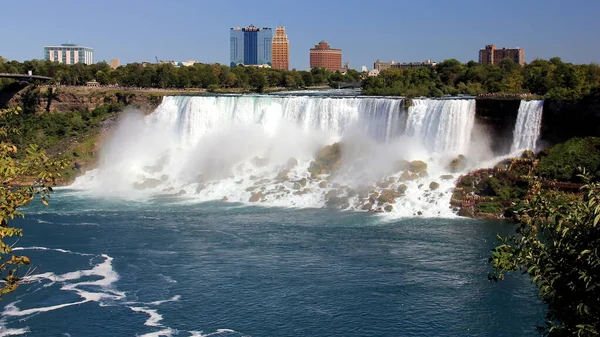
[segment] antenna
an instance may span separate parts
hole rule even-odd
[[[155,57],[157,65],[159,62],[158,58],[157,57],[156,55]]]

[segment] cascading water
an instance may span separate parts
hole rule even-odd
[[[407,135],[419,138],[430,152],[437,153],[447,153],[464,154],[468,150],[475,118],[475,99],[466,100],[462,99],[437,100],[425,99],[414,99],[413,104],[409,109],[409,117],[407,123]]]
[[[343,209],[384,210],[400,216],[453,216],[448,204],[453,187],[455,175],[449,175],[446,167],[450,157],[469,152],[475,112],[475,100],[415,100],[407,113],[401,99],[367,97],[249,96],[166,97],[154,113],[145,117],[135,114],[126,117],[103,150],[99,167],[76,180],[72,187],[109,195],[134,198],[164,196],[178,196],[200,201],[219,200],[288,207],[321,207],[334,205]],[[311,164],[323,146],[339,141],[342,145],[340,162],[330,163],[335,170],[316,170]],[[421,160],[427,162],[427,169],[407,168],[408,161]]]
[[[513,141],[511,147],[511,153],[513,153],[525,150],[536,150],[537,142],[539,140],[542,118],[544,100],[530,100],[528,101],[522,100],[519,107],[517,119],[513,135]]]

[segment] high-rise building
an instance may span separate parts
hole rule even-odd
[[[49,61],[68,64],[83,63],[88,65],[93,64],[93,49],[88,47],[79,46],[75,44],[66,43],[68,44],[62,44],[59,46],[44,46],[44,59]]]
[[[342,71],[342,49],[333,49],[329,46],[327,42],[322,41],[314,47],[310,49],[310,68],[325,68],[334,71]]]
[[[277,69],[289,70],[289,41],[285,31],[285,27],[281,26],[276,27],[275,34],[272,43],[272,68]]]
[[[230,66],[234,67],[239,64],[246,65],[272,65],[272,40],[273,38],[272,29],[267,27],[259,28],[252,25],[245,28],[236,27],[230,29]]]
[[[497,49],[493,43],[492,45],[486,45],[485,49],[481,49],[479,52],[479,63],[484,64],[490,64],[499,65],[503,59],[507,58],[511,59],[516,63],[522,66],[525,64],[524,50],[520,48],[515,48],[511,49],[507,48]]]

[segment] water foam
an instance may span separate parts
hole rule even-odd
[[[404,100],[400,98],[291,96],[249,96],[165,97],[161,105],[149,116],[131,115],[126,118],[103,149],[99,167],[78,178],[72,187],[89,193],[141,200],[157,197],[177,197],[200,202],[225,199],[231,202],[247,203],[260,192],[257,202],[263,206],[296,207],[325,207],[333,192],[348,200],[347,209],[358,210],[366,207],[365,194],[354,195],[360,188],[382,193],[384,189],[405,189],[402,197],[396,197],[391,216],[453,216],[449,203],[457,171],[448,176],[448,163],[459,154],[465,154],[469,160],[464,170],[482,165],[479,153],[490,153],[475,131],[475,99],[415,99],[408,110],[404,108]],[[308,168],[322,146],[342,141],[343,162],[335,174],[311,175]],[[422,160],[428,163],[427,173],[407,181],[405,172],[393,168],[398,160]]]

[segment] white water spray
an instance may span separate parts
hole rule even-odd
[[[343,208],[381,210],[387,205],[390,213],[399,216],[453,216],[448,204],[457,174],[449,175],[446,168],[450,159],[462,154],[473,157],[470,168],[478,162],[473,151],[481,151],[481,143],[474,139],[475,116],[475,101],[462,99],[444,100],[423,99],[413,101],[413,106],[406,112],[402,98],[291,96],[234,96],[166,97],[153,114],[145,117],[133,115],[126,118],[103,149],[99,167],[76,180],[72,187],[100,194],[137,199],[161,196],[177,196],[197,201],[220,200],[283,207],[324,207],[330,204],[332,195],[336,195]],[[343,142],[342,161],[335,174],[312,175],[308,169],[320,148],[338,141]],[[397,165],[399,160],[421,160],[428,163],[427,171],[418,176]],[[396,199],[390,203],[376,196],[402,190],[392,193]]]

